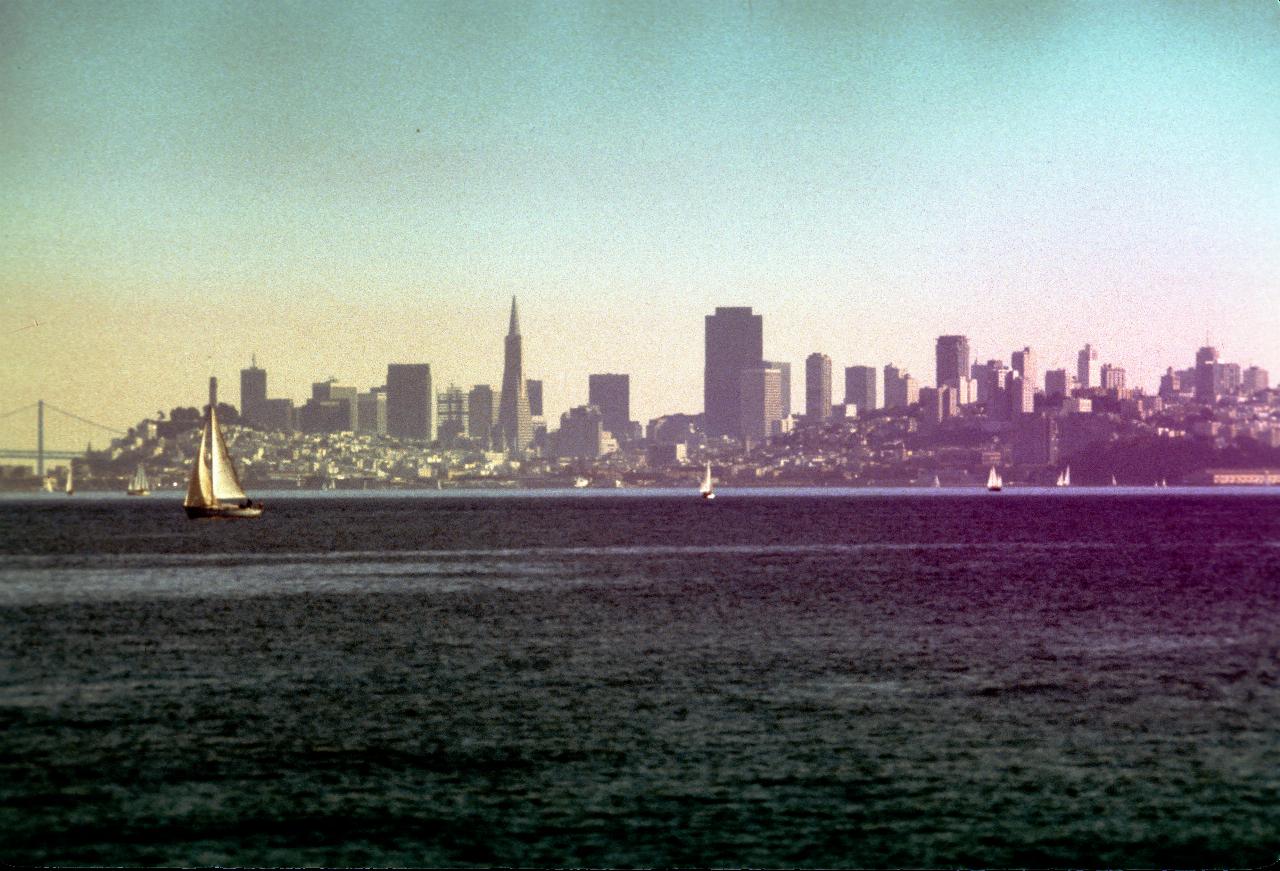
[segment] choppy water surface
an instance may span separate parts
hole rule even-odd
[[[727,497],[709,506],[683,497],[352,499],[277,498],[259,522],[188,523],[173,500],[0,502],[0,854],[5,861],[60,864],[407,865],[1266,865],[1280,854],[1280,499],[1265,496],[1181,495],[846,497]]]

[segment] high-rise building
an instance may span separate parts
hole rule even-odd
[[[905,408],[919,402],[919,386],[916,380],[908,373],[892,364],[884,366],[884,384],[885,408]]]
[[[1269,375],[1268,371],[1257,366],[1251,366],[1243,371],[1241,382],[1242,389],[1246,395],[1251,395],[1257,392],[1269,389]]]
[[[482,449],[488,450],[492,444],[493,428],[496,417],[493,388],[488,385],[476,385],[468,392],[468,422],[467,427],[469,435]]]
[[[331,378],[325,381],[312,383],[312,396],[299,411],[299,426],[303,431],[316,433],[353,432],[358,431],[358,388],[337,384],[335,379]]]
[[[283,432],[292,432],[297,426],[293,401],[287,398],[272,398],[266,400],[261,421],[261,428],[268,431]]]
[[[782,427],[781,370],[771,367],[759,366],[742,370],[739,375],[740,422],[739,427],[748,446],[760,444],[780,432]]]
[[[832,403],[832,365],[830,357],[819,352],[815,352],[806,357],[806,396],[805,417],[811,423],[820,423],[830,418]]]
[[[959,378],[968,376],[970,368],[970,351],[967,337],[959,335],[946,335],[938,337],[936,344],[936,384],[940,386],[947,385],[958,386]]]
[[[1216,348],[1211,346],[1204,346],[1197,350],[1195,361],[1196,376],[1195,381],[1195,397],[1198,402],[1209,403],[1215,402],[1219,395],[1217,388],[1219,379],[1215,370],[1218,364],[1218,352]]]
[[[387,411],[387,401],[385,387],[379,387],[365,393],[360,393],[357,398],[358,412],[358,432],[374,435],[385,435],[387,431],[386,415]]]
[[[467,427],[469,415],[468,404],[468,394],[452,383],[447,390],[437,394],[437,436],[443,447],[449,449],[457,448],[468,433]]]
[[[1070,395],[1070,384],[1066,369],[1046,370],[1045,377],[1045,391],[1047,398],[1064,397]]]
[[[1100,386],[1100,370],[1097,350],[1087,343],[1079,352],[1077,356],[1077,383],[1079,388],[1086,389]]]
[[[251,359],[251,367],[240,371],[240,419],[242,424],[262,428],[267,399],[266,380],[266,370],[256,367],[256,354]]]
[[[1037,372],[1036,359],[1033,351],[1028,346],[1012,353],[1012,367],[1019,375],[1019,388],[1016,394],[1011,394],[1011,413],[1016,414],[1031,414],[1034,410],[1035,387],[1037,380]]]
[[[878,402],[876,378],[876,371],[874,367],[866,366],[852,366],[845,369],[845,403],[855,405],[860,416],[864,416],[877,408]]]
[[[428,440],[433,439],[433,397],[430,364],[388,364],[386,383],[387,403],[387,434],[396,438]]]
[[[503,381],[499,411],[499,434],[503,443],[503,448],[509,456],[520,458],[529,450],[533,436],[532,418],[526,384],[523,374],[522,353],[522,339],[519,328],[516,300],[513,296],[509,324],[509,331],[505,340]]]
[[[791,396],[791,362],[769,361],[763,361],[762,365],[767,368],[778,368],[781,374],[782,406],[784,419],[790,417],[792,413]]]
[[[709,437],[727,436],[740,439],[744,438],[741,389],[743,370],[760,368],[763,360],[763,333],[762,316],[753,314],[751,307],[717,307],[714,314],[705,316],[704,406],[704,429]]]
[[[539,379],[526,379],[525,381],[531,417],[540,418],[544,416],[543,403],[543,381]]]
[[[1102,364],[1100,372],[1100,386],[1107,390],[1121,390],[1125,389],[1125,371],[1122,367],[1114,366],[1110,364]]]
[[[599,409],[603,417],[605,429],[620,441],[624,441],[629,437],[630,429],[629,374],[604,374],[589,374],[589,404]]]
[[[573,407],[561,416],[560,427],[553,440],[556,457],[586,460],[593,460],[616,449],[617,442],[607,430],[602,412],[593,405]]]

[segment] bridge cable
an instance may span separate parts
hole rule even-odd
[[[54,406],[46,401],[45,405],[49,408],[71,418],[81,422],[118,435],[123,435],[125,431],[104,425]]]
[[[39,403],[31,403],[29,405],[0,414],[0,419],[2,419],[10,416],[36,407]]]

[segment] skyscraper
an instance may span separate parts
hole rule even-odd
[[[1078,387],[1085,389],[1100,386],[1100,375],[1097,350],[1093,348],[1089,343],[1078,353],[1077,370],[1077,381]]]
[[[950,385],[958,387],[960,378],[968,376],[970,368],[970,351],[967,337],[959,335],[946,335],[938,337],[936,344],[936,386]]]
[[[1264,390],[1269,389],[1269,375],[1268,371],[1257,366],[1250,366],[1243,371],[1241,384],[1244,392],[1248,395]]]
[[[630,429],[629,374],[589,374],[589,404],[599,409],[603,417],[604,428],[620,441],[627,439]]]
[[[705,316],[704,408],[705,413],[704,424],[706,434],[711,437],[726,436],[740,439],[744,437],[742,426],[741,373],[748,368],[760,368],[763,360],[763,335],[762,316],[753,314],[751,307],[717,307],[714,314]]]
[[[526,389],[531,417],[538,418],[543,417],[544,413],[543,406],[543,381],[539,379],[525,379]]]
[[[886,408],[904,408],[919,402],[919,387],[915,379],[907,372],[892,364],[887,364],[884,368],[884,392]]]
[[[1012,359],[1012,367],[1019,375],[1019,388],[1016,394],[1011,396],[1011,413],[1016,414],[1029,414],[1034,412],[1035,387],[1037,379],[1037,370],[1035,354],[1028,346],[1018,351],[1013,352]]]
[[[791,396],[791,366],[790,362],[770,361],[763,361],[763,366],[767,368],[778,368],[781,374],[782,415],[784,419],[790,417],[792,413]]]
[[[509,331],[505,340],[504,371],[499,413],[499,434],[503,441],[503,448],[510,457],[520,457],[528,450],[533,436],[533,430],[526,383],[523,375],[522,356],[522,339],[519,328],[516,300],[513,296],[509,325]]]
[[[859,416],[864,416],[875,410],[877,406],[877,398],[876,371],[874,367],[866,366],[853,366],[845,368],[845,403],[855,405],[858,411]]]
[[[448,449],[457,447],[462,439],[468,435],[467,425],[469,417],[468,406],[468,394],[452,383],[448,389],[437,394],[437,433],[442,446]]]
[[[1108,390],[1114,389],[1119,390],[1125,389],[1126,373],[1122,367],[1114,366],[1110,364],[1105,364],[1101,367],[1100,374],[1100,386]]]
[[[490,385],[475,385],[468,394],[468,432],[471,438],[477,442],[482,449],[488,450],[491,444],[495,414],[494,392]]]
[[[1066,369],[1046,370],[1045,377],[1045,392],[1048,397],[1064,397],[1068,395],[1070,391],[1070,385]]]
[[[1195,359],[1196,363],[1195,397],[1198,402],[1213,404],[1220,394],[1219,387],[1219,377],[1217,371],[1219,355],[1217,349],[1211,346],[1205,346],[1198,349]]]
[[[430,364],[388,364],[386,386],[387,399],[386,426],[388,435],[399,438],[429,440],[433,437],[433,399]]]
[[[781,390],[781,371],[775,367],[758,366],[740,371],[739,407],[740,421],[739,427],[748,446],[757,445],[781,431],[782,413]]]
[[[831,417],[832,397],[832,365],[830,357],[819,352],[814,352],[806,358],[806,418],[811,423],[820,423]]]
[[[251,367],[240,371],[240,410],[241,422],[250,426],[261,427],[267,402],[266,379],[266,370],[256,367],[256,354],[251,360]]]
[[[375,388],[367,393],[360,393],[357,398],[358,412],[358,432],[376,435],[386,435],[386,422],[387,404],[385,388]]]

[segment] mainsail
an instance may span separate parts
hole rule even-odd
[[[139,463],[130,484],[129,489],[136,491],[141,491],[149,489],[149,484],[143,464]]]
[[[711,470],[711,464],[708,462],[706,466],[705,474],[700,487],[700,492],[704,495],[711,493],[713,488]]]
[[[210,406],[210,431],[212,442],[212,490],[215,501],[244,501],[247,497],[237,476],[216,417],[216,407]]]

